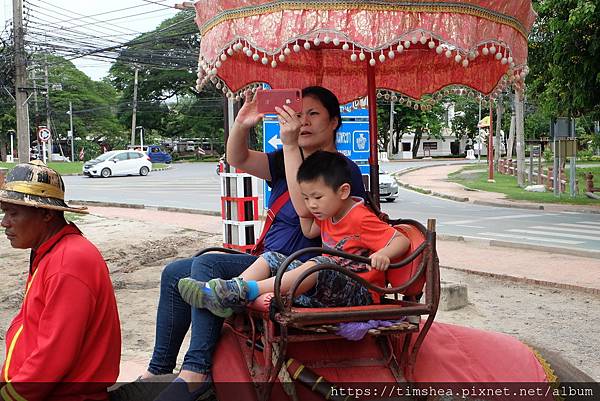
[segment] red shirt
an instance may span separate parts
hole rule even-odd
[[[12,322],[6,334],[6,360],[1,373],[0,383],[8,382],[0,391],[0,399],[4,400],[51,401],[108,400],[106,388],[114,383],[118,377],[121,346],[120,325],[114,292],[106,263],[97,248],[83,236],[75,225],[69,224],[42,245],[32,255],[32,263],[22,307]]]

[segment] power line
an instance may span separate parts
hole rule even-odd
[[[71,24],[75,21],[82,19],[80,18],[75,18],[71,16],[67,19],[60,20],[55,16],[50,15],[46,13],[41,13],[40,9],[57,15],[60,17],[64,17],[69,16],[65,14],[52,9],[50,9],[40,5],[34,5],[28,1],[25,2],[36,8],[29,8],[35,12],[49,17],[57,20],[51,22],[54,26],[62,24],[66,22]],[[94,18],[89,19],[99,22],[94,26],[106,30],[114,30],[114,28],[118,28],[122,33],[127,33],[123,31],[126,30],[130,32],[129,34],[134,33],[140,34],[137,32],[128,28],[113,24],[111,22],[99,20]],[[108,25],[109,27],[100,26],[98,23]],[[75,15],[83,15],[78,13],[72,13]],[[74,26],[67,26],[67,28],[74,28]],[[59,28],[64,30],[64,27]],[[90,28],[88,25],[87,27],[89,30]],[[105,35],[108,32],[104,32]]]
[[[141,0],[147,3],[159,5],[163,7],[170,8],[170,9],[175,8],[174,6],[164,5],[166,4],[161,4],[161,3],[157,1],[147,0]]]
[[[81,14],[55,5],[51,3],[45,2],[45,4],[50,4],[54,6],[56,8],[66,11],[72,12],[72,13],[80,16],[82,18],[78,18],[70,19],[62,21],[63,22],[67,22],[82,19],[90,18],[119,12],[133,9],[146,6],[148,6],[151,4],[145,4],[128,7],[123,8],[99,13],[88,15]]]
[[[140,44],[154,42],[155,44],[168,43],[174,40],[180,40],[183,36],[197,33],[197,31],[179,32],[173,35],[163,34],[193,19],[193,15],[188,16],[170,25],[146,34],[142,34],[139,38],[121,42],[91,33],[74,30],[73,26],[63,27],[61,33],[46,30],[40,27],[55,24],[56,17],[37,10],[30,10],[31,14],[29,23],[31,39],[27,41],[27,45],[34,45],[39,50],[44,50],[64,56],[68,61],[83,57],[94,60],[118,60],[126,63],[131,62],[150,66],[174,68],[192,71],[196,64],[196,56],[183,51],[148,48],[144,49],[139,47]],[[40,18],[39,14],[49,17],[52,21]],[[93,30],[102,35],[104,32]]]

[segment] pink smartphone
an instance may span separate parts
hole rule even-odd
[[[271,114],[275,113],[275,107],[283,108],[283,104],[290,107],[295,111],[299,113],[302,112],[302,91],[299,89],[273,89],[271,90],[261,90],[256,92],[257,110],[260,113]]]

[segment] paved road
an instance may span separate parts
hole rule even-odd
[[[92,178],[81,176],[64,176],[66,187],[66,198],[74,200],[87,200],[136,204],[143,204],[149,206],[161,206],[216,211],[220,211],[220,177],[215,173],[216,163],[183,163],[181,164],[174,164],[172,168],[164,171],[151,172],[147,177],[138,176],[99,178]]]
[[[554,213],[534,210],[501,208],[460,203],[401,189],[399,199],[394,203],[383,203],[381,208],[392,217],[406,217],[425,222],[427,218],[436,218],[438,222],[438,233],[445,234],[532,244],[588,250],[600,250],[600,215],[594,214],[559,212]],[[214,211],[220,211],[220,179],[215,173],[215,163],[198,163],[194,164],[177,164],[167,171],[154,172],[146,177],[113,177],[105,179],[76,176],[65,177],[68,199],[144,204],[150,206],[165,206]],[[408,163],[381,163],[384,169],[390,172],[432,162],[412,162]]]
[[[484,239],[568,248],[595,250],[600,250],[600,215],[596,214],[565,212],[548,212],[524,209],[481,206],[457,202],[433,197],[402,189],[396,203],[382,203],[382,209],[392,217],[408,217],[424,222],[429,218],[437,218],[437,233]]]

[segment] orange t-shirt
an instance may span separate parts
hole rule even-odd
[[[314,220],[320,227],[323,246],[353,254],[367,257],[385,247],[399,233],[390,225],[382,221],[365,205],[363,200],[359,198],[352,198],[356,203],[345,216],[335,222],[331,218],[324,220]],[[338,265],[345,267],[359,274],[366,280],[380,286],[385,286],[385,273],[374,269],[369,271],[365,264],[334,256],[325,255],[335,260]],[[379,295],[372,292],[375,303],[379,301]]]

